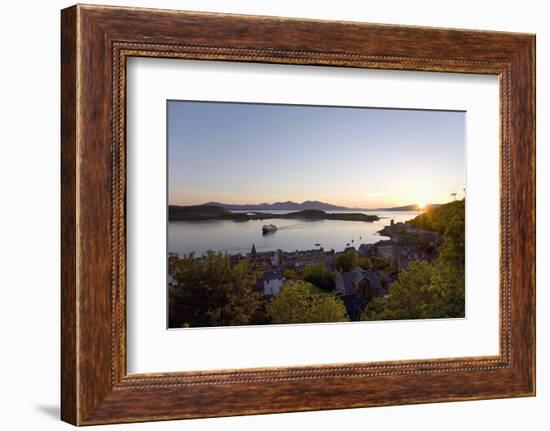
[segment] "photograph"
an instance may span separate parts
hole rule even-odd
[[[465,318],[465,112],[458,111],[168,100],[167,105],[168,226],[167,230],[168,328],[216,327],[250,325],[323,323],[415,319]]]

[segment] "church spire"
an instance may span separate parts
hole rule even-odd
[[[255,244],[252,245],[251,253],[250,253],[252,257],[256,256],[257,252],[256,251]]]

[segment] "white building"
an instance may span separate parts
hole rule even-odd
[[[280,271],[269,271],[264,273],[262,277],[258,280],[257,284],[261,288],[263,288],[263,292],[265,296],[272,295],[277,295],[280,291],[285,280],[285,279]]]

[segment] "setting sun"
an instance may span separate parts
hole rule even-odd
[[[426,205],[426,202],[423,200],[421,200],[417,202],[418,209],[422,210],[425,209]]]

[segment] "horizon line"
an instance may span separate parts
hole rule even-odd
[[[169,202],[168,205],[177,206],[200,206],[210,204],[216,204],[231,206],[238,206],[247,207],[264,205],[285,204],[289,203],[302,205],[308,202],[315,203],[319,203],[327,205],[337,206],[349,209],[377,209],[383,207],[379,206],[372,208],[367,208],[363,206],[352,206],[337,204],[316,200],[305,200],[301,202],[288,200],[282,201],[252,203],[247,202],[243,204],[239,203],[232,203],[213,201],[206,201],[199,203],[185,203],[187,204]],[[465,196],[454,200],[449,200],[445,202],[426,202],[426,205],[441,205],[455,201],[459,201],[465,199]],[[400,207],[414,205],[419,205],[413,202],[408,204],[396,204],[388,203],[387,206]]]

